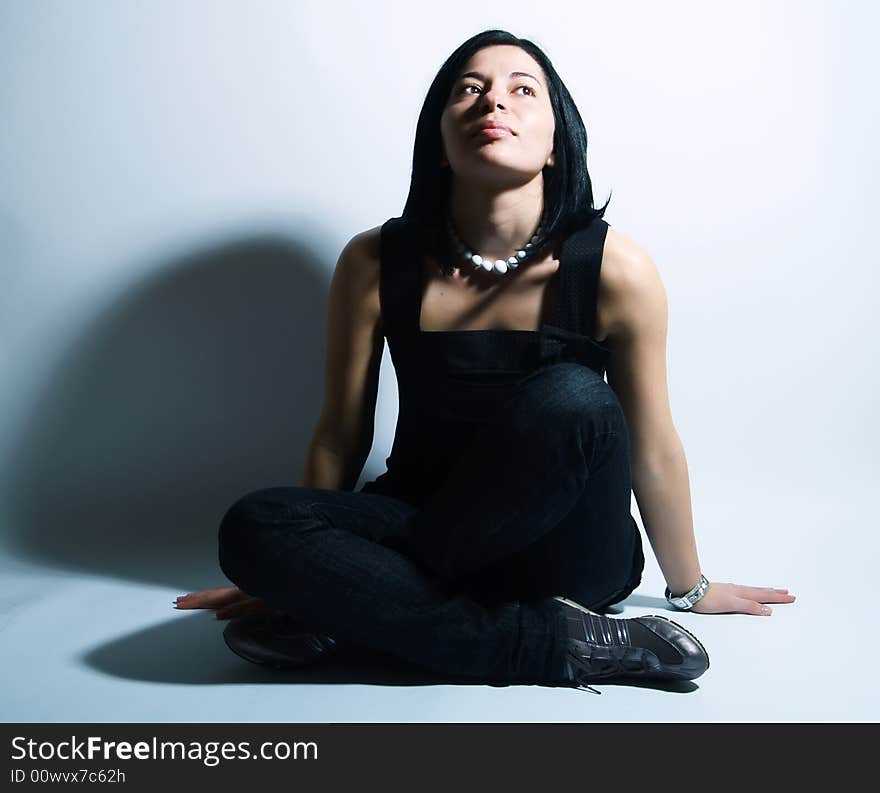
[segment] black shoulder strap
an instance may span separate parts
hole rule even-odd
[[[609,225],[603,218],[595,217],[586,227],[579,229],[568,237],[563,243],[561,265],[562,282],[561,287],[560,324],[565,328],[590,338],[594,337],[600,272],[605,239]]]
[[[380,241],[380,301],[383,325],[386,337],[389,333],[398,334],[410,331],[414,320],[418,328],[418,319],[413,320],[412,315],[418,303],[418,290],[420,285],[417,257],[411,255],[414,249],[407,242],[407,227],[402,217],[389,218],[382,226]]]

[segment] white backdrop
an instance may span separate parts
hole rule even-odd
[[[198,618],[159,613],[176,594],[227,583],[216,565],[216,526],[228,504],[250,489],[300,482],[306,447],[321,405],[326,293],[337,255],[349,237],[401,213],[407,193],[416,120],[431,79],[454,47],[484,28],[503,27],[544,47],[580,107],[589,137],[588,157],[597,205],[614,192],[605,218],[652,253],[667,287],[670,310],[668,365],[673,415],[688,456],[698,548],[708,578],[789,588],[800,598],[768,619],[724,614],[696,620],[708,647],[718,646],[719,695],[684,706],[662,698],[640,717],[721,719],[877,717],[877,694],[867,691],[845,704],[839,686],[861,691],[857,678],[804,699],[800,681],[775,710],[764,710],[779,681],[767,677],[768,651],[812,647],[834,619],[867,620],[880,542],[873,510],[877,463],[877,331],[870,310],[877,305],[878,125],[873,38],[880,15],[874,3],[762,2],[507,2],[488,10],[468,2],[433,4],[330,2],[5,2],[0,5],[0,432],[3,602],[7,630],[68,615],[62,604],[82,600],[101,636],[56,626],[66,641],[45,650],[60,685],[97,668],[122,680],[141,679],[108,650],[137,625]],[[378,694],[387,714],[365,694],[361,705],[334,711],[325,698],[281,719],[507,719],[491,688],[449,709],[423,689],[417,717],[400,695]],[[3,689],[0,710],[12,721],[103,718],[96,701],[83,708],[76,695],[34,701],[26,685]],[[359,484],[382,473],[397,416],[396,383],[386,348],[373,449]],[[175,697],[131,697],[131,720],[174,720]],[[663,579],[646,543],[648,565],[634,614],[661,607]],[[188,704],[187,719],[212,718],[214,700],[202,688]],[[548,717],[532,689],[514,718]],[[582,718],[583,701],[568,707],[557,696],[549,719]],[[75,673],[63,664],[88,647],[101,656]],[[803,676],[850,661],[806,667],[799,651],[788,658]],[[215,632],[201,635],[227,666],[232,663]],[[633,718],[606,700],[603,719]],[[272,720],[272,700],[256,718]],[[796,674],[773,661],[774,674]]]

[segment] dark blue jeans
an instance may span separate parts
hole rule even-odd
[[[242,590],[303,619],[338,640],[396,655],[434,671],[497,684],[562,682],[567,633],[561,607],[551,596],[561,594],[597,611],[623,599],[639,585],[644,562],[640,533],[630,513],[631,483],[630,441],[624,414],[615,393],[595,371],[574,362],[559,362],[524,377],[488,423],[482,427],[423,509],[390,495],[291,486],[261,489],[243,496],[227,510],[219,530],[219,564],[225,575]]]

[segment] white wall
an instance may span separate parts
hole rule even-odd
[[[218,576],[213,558],[216,523],[230,502],[251,488],[298,483],[306,445],[321,402],[326,290],[337,255],[350,236],[400,213],[406,196],[416,119],[432,76],[456,45],[483,28],[503,27],[544,47],[573,94],[587,125],[596,202],[615,191],[605,219],[649,249],[662,272],[670,300],[669,375],[674,418],[688,453],[696,522],[704,564],[747,583],[793,586],[797,565],[837,564],[848,573],[870,563],[841,546],[841,512],[868,498],[877,476],[876,345],[877,102],[869,51],[878,19],[876,4],[815,2],[559,3],[508,2],[500,5],[309,2],[6,2],[0,8],[0,457],[7,563],[17,560],[169,583],[202,558],[206,577]],[[363,478],[380,474],[396,419],[396,389],[386,350],[374,447]],[[786,506],[813,499],[809,526],[786,521]],[[873,524],[853,522],[854,542],[878,544]],[[773,532],[781,552],[755,553]]]

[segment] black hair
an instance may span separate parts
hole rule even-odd
[[[571,95],[549,59],[535,43],[499,29],[490,29],[475,35],[463,43],[449,56],[432,81],[419,116],[415,138],[410,189],[402,215],[404,222],[412,229],[414,241],[435,258],[445,272],[450,272],[455,253],[445,227],[445,216],[451,184],[451,170],[440,165],[444,154],[441,129],[441,117],[453,86],[465,64],[476,51],[492,45],[513,45],[522,48],[536,60],[544,72],[555,120],[554,143],[554,165],[544,167],[544,230],[542,240],[559,239],[603,216],[611,198],[600,208],[594,208],[592,185],[586,162],[587,133],[579,112]]]

